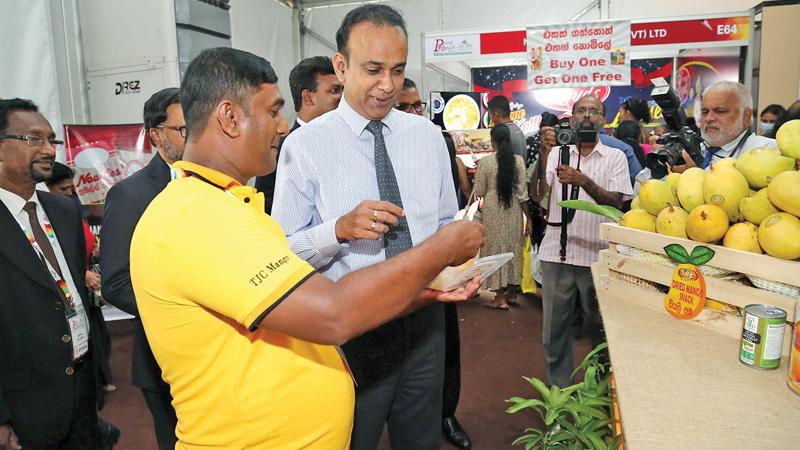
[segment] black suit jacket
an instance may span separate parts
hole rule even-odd
[[[147,341],[143,326],[139,317],[130,276],[130,247],[133,233],[140,218],[149,204],[166,186],[170,180],[170,169],[166,162],[157,153],[145,168],[112,187],[107,195],[100,237],[102,243],[100,248],[102,289],[104,299],[114,306],[136,317],[133,340],[132,363],[132,383],[142,389],[159,392],[169,393],[169,386],[162,380],[161,371],[154,357]]]
[[[36,436],[38,441],[44,442],[66,436],[69,432],[73,408],[75,376],[67,373],[67,368],[72,366],[72,344],[61,339],[70,333],[59,291],[48,270],[28,241],[16,220],[5,206],[0,202],[0,316],[0,424],[9,423],[20,437]],[[88,299],[85,287],[86,249],[80,213],[72,200],[37,190],[38,197],[52,225],[89,319],[90,334],[99,329],[100,311]],[[96,340],[91,338],[90,351],[83,364],[93,364]]]
[[[255,188],[260,192],[264,193],[265,199],[265,212],[270,215],[273,203],[277,169],[269,174],[257,177],[255,183]],[[277,156],[276,157],[276,163],[280,153],[285,137],[280,139]],[[289,134],[301,126],[296,120],[294,124],[290,130]]]

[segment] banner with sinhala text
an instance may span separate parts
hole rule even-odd
[[[144,167],[152,157],[151,144],[142,124],[124,124],[122,125],[64,125],[64,129],[67,165],[75,171],[74,184],[82,205],[104,203],[107,192],[113,185]]]
[[[528,73],[529,89],[602,86],[621,86],[630,85],[630,21],[603,21],[601,22],[584,22],[531,27],[527,29]]]

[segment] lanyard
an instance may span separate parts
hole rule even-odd
[[[67,284],[63,278],[47,259],[31,231],[17,218],[18,223],[29,242],[41,259],[46,265],[58,288],[63,292],[64,296],[63,301],[68,315],[74,314],[75,310],[74,298]],[[52,246],[55,248],[56,242],[53,228],[45,214],[42,217],[44,231]]]

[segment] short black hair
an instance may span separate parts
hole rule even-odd
[[[179,89],[174,87],[163,89],[155,93],[145,102],[143,110],[143,119],[146,132],[162,124],[167,118],[167,109],[171,104],[180,103],[179,96]],[[157,144],[151,139],[151,143],[154,147]]]
[[[315,56],[304,59],[291,70],[289,77],[289,84],[292,97],[294,103],[295,111],[300,111],[302,104],[302,92],[305,90],[316,91],[317,85],[317,75],[328,75],[335,74],[333,64],[330,58],[325,56]]]
[[[336,34],[337,51],[349,59],[348,44],[349,36],[352,30],[356,25],[366,22],[378,25],[386,25],[400,28],[407,39],[408,35],[405,22],[401,14],[395,9],[386,5],[378,4],[366,4],[350,11],[344,18]]]
[[[502,95],[498,95],[489,100],[487,105],[490,112],[494,112],[501,116],[505,118],[510,116],[510,104],[508,98]]]
[[[75,172],[65,164],[56,161],[53,165],[51,177],[45,182],[47,186],[51,186],[66,179],[70,179],[74,178]]]
[[[408,78],[405,78],[403,84],[403,90],[414,89],[418,88],[417,87],[414,81]]]
[[[230,100],[242,107],[245,111],[249,111],[250,99],[262,84],[277,84],[278,78],[270,63],[265,59],[246,51],[224,47],[205,49],[188,65],[180,90],[180,101],[184,114],[187,136],[193,133],[200,133],[204,130],[209,116],[216,105],[223,100]]]
[[[11,99],[0,99],[0,134],[4,134],[8,125],[8,115],[15,111],[26,111],[39,112],[39,109],[33,101],[26,99],[15,98]]]
[[[774,116],[779,116],[785,111],[786,111],[784,107],[778,104],[770,104],[762,110],[759,116],[759,118],[765,114],[766,113],[770,113],[776,115]]]

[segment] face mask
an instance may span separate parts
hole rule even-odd
[[[768,133],[772,131],[773,130],[775,125],[774,123],[770,123],[760,122],[760,126],[762,130],[764,133]]]

